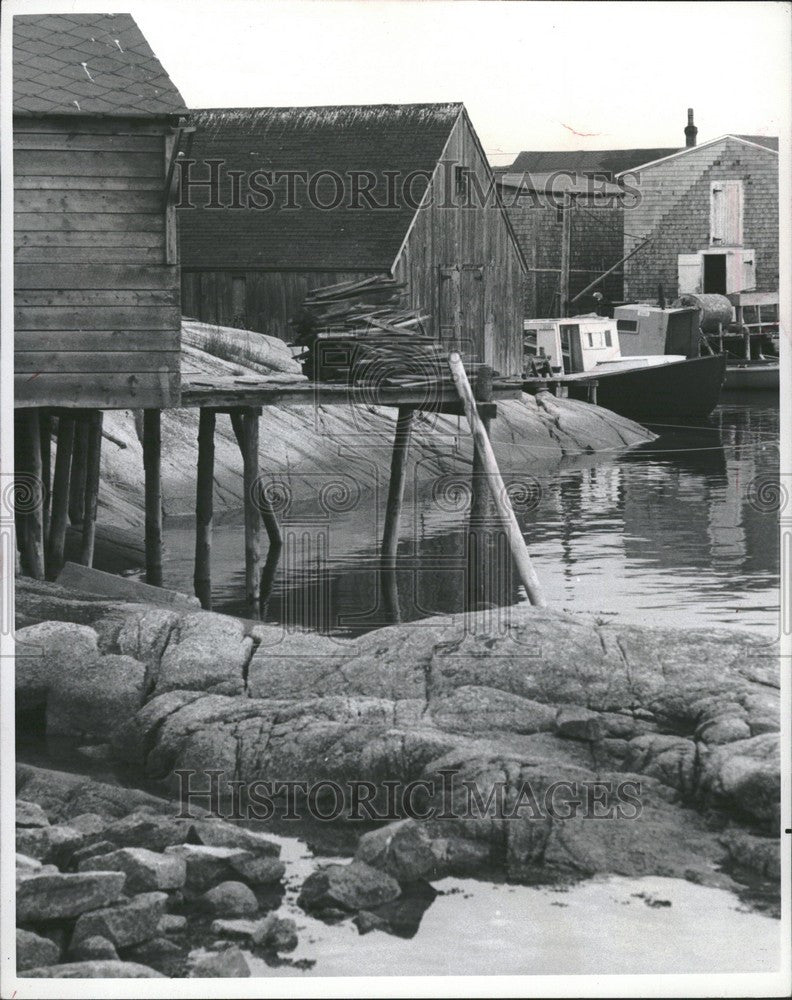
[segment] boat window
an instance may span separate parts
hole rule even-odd
[[[588,338],[588,346],[591,348],[595,347],[594,346],[594,335],[592,332],[588,332],[587,336]]]
[[[524,355],[537,355],[537,330],[534,328],[529,328],[524,330]]]
[[[634,333],[638,331],[638,324],[637,320],[619,319],[617,321],[617,329],[619,333],[625,333],[623,332]]]
[[[612,347],[612,339],[610,330],[606,330],[604,334],[605,344],[606,347]]]

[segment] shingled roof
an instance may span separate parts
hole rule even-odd
[[[286,180],[272,181],[273,205],[266,209],[207,209],[208,191],[198,188],[189,192],[195,208],[180,211],[181,264],[185,267],[221,267],[330,270],[389,269],[395,261],[420,200],[464,105],[458,103],[434,104],[245,109],[208,109],[189,112],[196,130],[190,155],[192,180],[205,179],[210,174],[204,160],[221,159],[221,202],[231,204],[230,171],[243,171],[242,198],[247,198],[247,178],[257,171],[302,171],[309,179],[329,171],[342,179],[343,205],[323,210],[307,194],[307,182],[295,179],[297,209],[286,207]],[[358,199],[359,208],[344,207],[353,201],[354,174],[373,174],[372,196],[378,204],[388,204],[388,171],[399,193],[388,208],[365,207],[364,199]],[[315,193],[323,204],[332,204],[337,183],[326,175],[316,183]],[[412,176],[408,199],[402,196],[402,183]]]
[[[555,151],[522,151],[510,166],[499,168],[498,173],[518,174],[522,173],[539,174],[562,170],[581,175],[597,174],[612,177],[618,173],[661,158],[677,152],[679,148],[650,148],[642,149]]]
[[[146,41],[131,15],[127,14],[69,14],[19,15],[13,17],[13,110],[15,114],[117,115],[146,117],[179,113],[185,110],[184,101]]]

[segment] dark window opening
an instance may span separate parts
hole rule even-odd
[[[717,254],[706,254],[703,256],[704,264],[704,272],[703,289],[704,293],[712,293],[725,295],[727,290],[726,283],[726,255]]]

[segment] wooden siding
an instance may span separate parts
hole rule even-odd
[[[410,304],[431,314],[427,329],[436,336],[450,340],[449,327],[456,326],[456,335],[474,355],[504,375],[522,372],[523,266],[502,211],[494,199],[492,176],[466,116],[462,114],[451,132],[445,152],[434,173],[425,204],[418,211],[393,271],[395,277],[408,283]],[[470,207],[464,207],[464,196],[457,194],[454,167],[466,167],[476,178],[485,198],[480,198],[474,188],[469,199]],[[448,311],[457,314],[451,320]]]
[[[180,295],[178,267],[168,239],[173,210],[162,207],[169,128],[163,121],[141,123],[109,119],[23,119],[14,121],[15,232],[15,404],[117,408],[178,406],[180,377]]]
[[[321,286],[365,277],[371,271],[270,271],[254,270],[197,271],[182,269],[182,306],[184,315],[205,322],[252,330],[288,341],[294,338],[289,322],[299,311],[308,291]]]
[[[695,149],[637,172],[629,178],[630,186],[641,192],[638,204],[625,212],[625,253],[635,246],[636,240],[627,236],[652,237],[651,242],[626,264],[624,293],[627,300],[656,299],[658,284],[662,283],[666,297],[672,299],[677,295],[678,277],[677,256],[710,249],[711,187],[713,181],[743,180],[743,246],[756,252],[756,290],[777,292],[779,277],[778,157],[776,153],[727,137],[721,142]]]

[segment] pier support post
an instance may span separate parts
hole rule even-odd
[[[19,510],[15,510],[15,517],[19,526],[20,545],[24,571],[36,579],[44,579],[45,573],[44,548],[44,522],[43,518],[44,488],[42,480],[42,468],[40,426],[40,411],[36,409],[25,409],[17,412],[16,426],[18,466],[17,471],[30,477],[29,483],[21,480],[15,493]]]
[[[103,414],[101,410],[92,410],[87,419],[87,438],[84,505],[83,511],[81,552],[80,563],[91,568],[93,562],[100,476],[100,468]]]
[[[41,461],[43,538],[47,539],[49,533],[51,492],[51,447],[52,421],[49,411],[42,408],[39,412],[39,430]]]
[[[497,554],[494,549],[497,544],[497,534],[494,530],[492,502],[480,448],[474,443],[471,485],[471,502],[469,515],[465,597],[465,610],[474,611],[494,603],[498,604],[496,582],[500,577],[500,570],[506,568],[492,563]],[[476,381],[475,398],[477,402],[490,402],[492,397],[492,369],[482,368]],[[484,433],[489,437],[491,422],[491,415],[479,416]]]
[[[162,501],[161,478],[161,411],[157,409],[144,409],[143,414],[143,454],[145,485],[145,540],[146,582],[151,585],[162,586],[163,579],[162,570]]]
[[[261,573],[260,562],[260,514],[258,509],[259,481],[259,426],[260,408],[246,407],[242,412],[243,446],[243,478],[244,500],[245,542],[245,584],[246,602],[251,614],[258,617]]]
[[[65,537],[67,527],[71,469],[75,430],[75,419],[61,412],[59,418],[55,464],[52,489],[52,505],[46,561],[48,578],[54,580],[62,568],[64,555]]]
[[[199,414],[198,454],[196,496],[196,525],[194,579],[194,591],[204,610],[211,610],[212,602],[211,589],[211,557],[214,479],[214,439],[216,416],[214,409],[200,408]]]
[[[380,575],[383,600],[391,619],[396,623],[401,620],[396,572],[397,555],[404,490],[406,481],[408,457],[414,419],[414,410],[406,407],[399,407],[391,459],[389,486],[383,532]]]
[[[86,487],[87,455],[89,431],[89,412],[83,410],[76,413],[72,464],[70,480],[69,511],[69,523],[73,525],[83,524]]]

